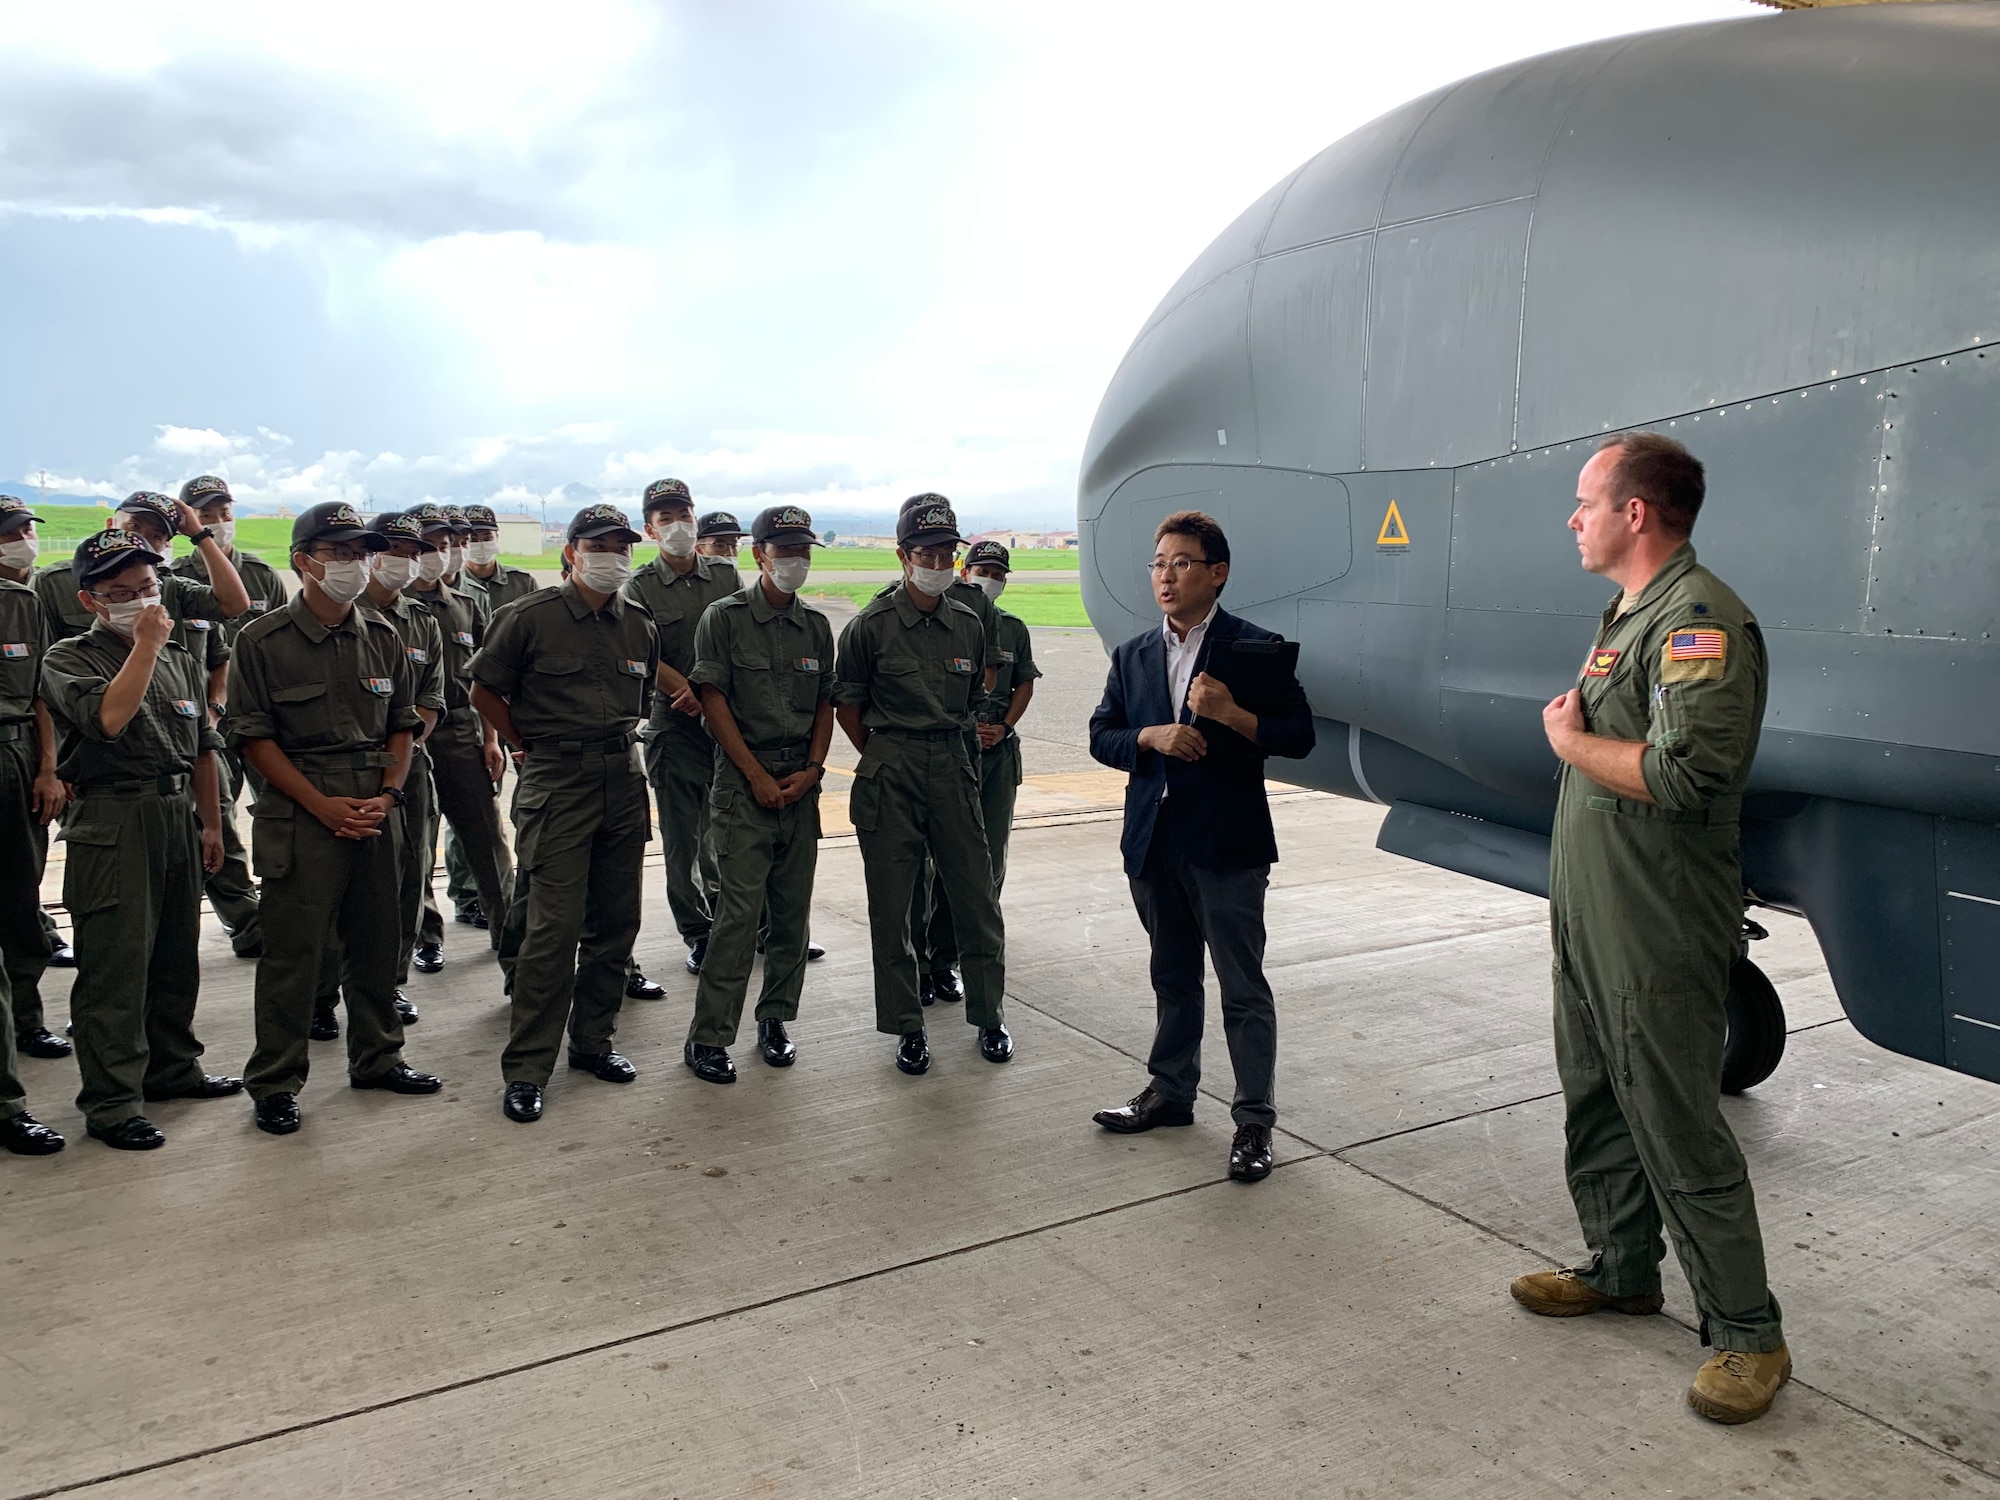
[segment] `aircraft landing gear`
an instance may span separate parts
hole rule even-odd
[[[1733,965],[1726,1002],[1727,1029],[1724,1047],[1721,1088],[1724,1094],[1738,1094],[1766,1080],[1774,1072],[1783,1056],[1786,1039],[1786,1020],[1780,997],[1763,972],[1747,957],[1748,943],[1769,935],[1759,924],[1745,919],[1743,939],[1744,955]]]

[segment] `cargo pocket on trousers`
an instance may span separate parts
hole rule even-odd
[[[534,867],[545,808],[550,796],[550,788],[522,784],[517,791],[513,807],[516,840],[515,860],[518,870],[531,871]]]
[[[849,797],[849,822],[858,831],[874,831],[878,825],[882,788],[879,781],[880,762],[870,760],[864,757],[854,771],[855,780]]]
[[[116,829],[96,826],[84,822],[68,825],[61,836],[66,847],[63,889],[63,904],[74,917],[115,908],[120,900],[120,861],[118,851],[119,837]]]
[[[268,791],[253,804],[251,850],[253,872],[261,879],[283,880],[291,874],[293,863],[294,828],[297,811],[297,805]]]

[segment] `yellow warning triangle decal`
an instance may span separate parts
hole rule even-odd
[[[1410,544],[1410,538],[1396,501],[1391,499],[1377,538],[1377,544],[1385,546],[1406,546]]]

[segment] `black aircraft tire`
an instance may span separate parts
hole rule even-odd
[[[1726,1003],[1727,1032],[1724,1049],[1721,1089],[1724,1094],[1739,1094],[1765,1081],[1776,1069],[1783,1056],[1786,1039],[1786,1021],[1780,997],[1763,972],[1746,958],[1733,965]]]

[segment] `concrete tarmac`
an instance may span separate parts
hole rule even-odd
[[[1843,1020],[1808,931],[1782,917],[1757,955],[1784,995],[1794,1035],[1777,1075],[1725,1108],[1749,1155],[1798,1374],[1765,1421],[1725,1430],[1694,1416],[1682,1394],[1703,1353],[1676,1273],[1664,1318],[1534,1319],[1506,1298],[1509,1277],[1581,1254],[1563,1183],[1542,903],[1374,851],[1380,809],[1274,787],[1282,861],[1272,872],[1270,966],[1280,1006],[1280,1169],[1254,1188],[1226,1180],[1229,1076],[1219,1033],[1195,1127],[1117,1138],[1088,1118],[1140,1089],[1153,1007],[1116,845],[1119,777],[1090,769],[1080,738],[1104,656],[1087,632],[1036,632],[1044,669],[1008,889],[1010,1065],[983,1063],[961,1017],[936,1013],[931,1074],[907,1079],[873,1025],[860,862],[844,818],[844,776],[829,785],[815,924],[830,956],[810,971],[794,1069],[771,1071],[740,1044],[736,1086],[700,1084],[678,1062],[695,982],[681,970],[656,859],[647,866],[642,961],[669,998],[627,1005],[617,1041],[641,1071],[629,1087],[559,1071],[540,1125],[512,1126],[497,1108],[506,1013],[483,933],[448,923],[446,970],[414,979],[409,1059],[448,1078],[443,1095],[416,1100],[345,1089],[341,1043],[316,1043],[301,1135],[259,1135],[242,1100],[151,1107],[170,1143],[156,1154],[118,1154],[82,1137],[72,1063],[23,1062],[32,1108],[73,1140],[56,1158],[0,1160],[0,1496],[1081,1496],[2000,1495],[1999,1089],[1874,1049]],[[214,1069],[239,1070],[248,1052],[251,966],[210,929],[199,1025]],[[50,973],[51,1024],[66,1018],[67,976]]]

